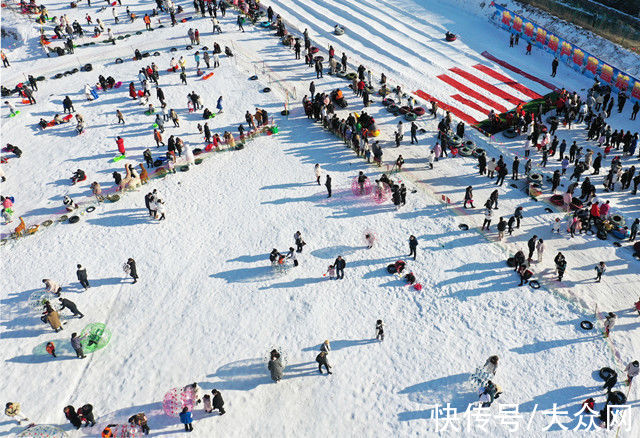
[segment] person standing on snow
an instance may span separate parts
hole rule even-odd
[[[212,396],[213,394],[212,404],[213,410],[218,410],[220,415],[224,415],[226,411],[225,412],[224,405],[224,401],[221,394],[216,388],[212,389]]]
[[[96,424],[93,412],[93,406],[90,404],[86,404],[78,409],[77,413],[80,417],[82,422],[85,422],[85,427],[92,427]]]
[[[376,334],[376,340],[384,341],[384,325],[382,319],[377,319],[375,328]]]
[[[82,422],[80,418],[76,412],[74,407],[70,405],[67,405],[63,410],[64,414],[67,419],[76,429],[80,429],[81,425],[82,427]]]
[[[270,354],[270,359],[268,363],[268,369],[270,372],[272,380],[277,383],[282,379],[283,375],[284,368],[285,368],[280,355],[277,350],[273,349]]]
[[[322,366],[324,365],[328,375],[333,373],[330,370],[331,367],[328,362],[328,354],[326,351],[322,351],[317,355],[316,360],[317,364],[318,362],[318,370],[321,375],[322,373]]]
[[[137,272],[136,264],[133,258],[129,258],[126,263],[125,266],[127,267],[126,271],[131,277],[134,280],[132,284],[138,283],[137,282],[138,277],[139,279]]]
[[[596,272],[596,277],[595,281],[598,282],[600,282],[603,274],[606,270],[606,267],[605,262],[601,261],[595,268]]]
[[[338,256],[334,261],[334,265],[336,269],[336,279],[344,279],[344,268],[346,267],[346,263],[342,256]]]
[[[537,235],[533,235],[528,241],[527,246],[528,244],[528,249],[529,251],[527,259],[529,263],[531,263],[533,254],[535,250],[537,241]]]
[[[81,343],[83,339],[82,337],[77,337],[77,333],[73,332],[71,336],[71,344],[77,355],[77,357],[82,359],[86,357],[84,354],[82,345]]]
[[[193,431],[192,421],[193,422],[192,414],[189,410],[189,408],[185,406],[179,415],[180,420],[184,425],[186,433],[187,432]]]
[[[471,204],[471,208],[475,208],[473,205],[473,190],[472,186],[468,186],[465,190],[464,202],[463,207],[467,209],[467,203]]]
[[[300,231],[298,231],[294,234],[294,238],[296,246],[296,252],[301,253],[304,245],[306,244],[303,240]]]
[[[290,247],[288,252],[285,257],[287,259],[291,259],[293,262],[294,267],[297,267],[299,264],[295,251],[293,247]]]
[[[327,198],[330,198],[332,195],[332,190],[331,179],[330,175],[327,174],[326,177],[325,185],[327,189],[328,194]]]
[[[613,328],[615,324],[617,319],[617,315],[613,312],[609,312],[604,322],[605,333],[605,337],[608,337],[612,328]]]
[[[556,74],[559,63],[557,58],[554,58],[551,65],[552,67],[552,71],[551,76],[555,78]]]
[[[409,239],[409,244],[410,252],[409,257],[413,256],[413,259],[416,260],[417,254],[417,250],[418,242],[415,236],[411,235]]]
[[[485,210],[485,214],[484,212],[485,217],[481,230],[484,230],[486,226],[487,231],[489,231],[491,222],[492,214],[492,209],[487,207]]]
[[[499,357],[497,355],[493,355],[488,358],[483,366],[483,368],[486,372],[491,374],[495,376],[497,370]]]
[[[322,169],[318,162],[316,163],[314,167],[315,177],[316,175],[317,184],[319,185],[321,184],[320,181],[322,174]]]
[[[77,277],[82,287],[86,290],[90,287],[90,285],[87,278],[87,274],[86,269],[81,266],[83,265],[78,264],[77,267],[77,272],[76,270]]]

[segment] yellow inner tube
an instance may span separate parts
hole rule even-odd
[[[27,233],[29,234],[33,234],[38,230],[39,226],[40,225],[33,225],[27,229]]]

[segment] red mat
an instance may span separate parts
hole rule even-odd
[[[471,82],[481,87],[495,95],[517,106],[521,103],[526,102],[510,94],[487,82],[478,77],[463,70],[457,67],[450,68],[450,70]]]
[[[436,99],[425,92],[421,90],[418,90],[413,93],[420,97],[428,102],[431,101],[435,101],[439,106],[441,108],[447,111],[456,116],[467,123],[473,125],[479,122],[472,117],[458,109]]]
[[[454,99],[475,110],[487,115],[491,112],[487,109],[482,107],[475,102],[468,99],[458,94],[457,94],[450,96]]]
[[[478,92],[470,88],[450,77],[444,74],[437,76],[437,77],[460,91],[484,103],[497,110],[501,113],[508,111],[506,107],[490,99]]]
[[[489,67],[482,64],[478,64],[473,67],[492,77],[503,82],[506,85],[519,91],[524,94],[533,99],[537,99],[542,97],[542,96],[526,87],[523,85],[518,83],[514,80],[494,70]]]
[[[510,64],[505,61],[499,59],[489,53],[485,51],[481,55],[495,62],[503,67],[520,75],[524,77],[540,84],[551,90],[556,91],[560,89],[552,84],[523,71],[520,69]]]

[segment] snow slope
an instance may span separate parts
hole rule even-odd
[[[451,405],[461,413],[477,398],[476,389],[466,383],[471,372],[493,353],[501,357],[496,379],[505,392],[498,402],[517,405],[523,417],[516,436],[546,436],[550,410],[557,404],[564,427],[577,427],[580,402],[593,395],[602,409],[604,398],[596,372],[602,365],[618,368],[638,355],[638,317],[628,310],[636,297],[639,270],[626,247],[616,249],[597,240],[549,236],[553,216],[513,187],[500,188],[500,214],[509,215],[517,205],[525,205],[526,217],[521,230],[500,244],[493,233],[480,233],[481,212],[465,214],[458,206],[444,207],[439,201],[441,193],[458,202],[466,185],[474,184],[479,205],[495,186],[476,175],[471,159],[442,159],[433,171],[425,170],[425,145],[434,143],[436,121],[422,121],[421,147],[403,145],[397,152],[386,145],[397,122],[377,103],[366,111],[375,115],[383,131],[386,165],[402,152],[408,164],[399,178],[409,187],[408,205],[396,211],[390,203],[379,205],[351,194],[351,181],[361,169],[373,180],[380,173],[303,115],[297,104],[289,118],[276,117],[281,133],[252,139],[242,151],[220,152],[191,170],[156,181],[112,204],[106,203],[74,225],[62,224],[1,247],[4,278],[0,305],[2,375],[0,390],[6,400],[18,400],[34,422],[64,425],[72,436],[97,436],[106,423],[123,423],[135,412],[146,411],[153,434],[179,435],[182,425],[161,413],[162,397],[169,389],[196,381],[206,390],[221,389],[228,414],[208,419],[200,408],[195,411],[194,436],[247,436],[261,433],[308,437],[320,431],[331,436],[475,436],[483,433],[480,422],[456,414],[457,433],[432,420],[432,405]],[[70,193],[83,200],[92,177],[109,187],[111,171],[123,169],[108,160],[115,154],[114,136],[125,134],[131,162],[139,162],[143,150],[153,145],[149,118],[136,103],[129,102],[124,88],[84,104],[81,94],[84,81],[93,81],[101,70],[126,83],[135,81],[139,63],[112,64],[115,57],[130,56],[134,46],[162,52],[155,60],[163,71],[171,56],[168,47],[184,47],[189,23],[153,32],[154,41],[133,40],[106,53],[98,48],[77,50],[79,60],[94,62],[94,73],[41,83],[37,105],[14,119],[1,118],[3,135],[23,147],[24,157],[8,162],[2,192],[16,194],[16,207],[35,222],[58,210],[71,172],[80,165],[90,178]],[[211,80],[198,81],[189,56],[189,86],[181,86],[177,75],[162,74],[160,82],[169,102],[181,113],[181,128],[168,127],[164,135],[177,134],[193,147],[203,147],[195,128],[202,119],[186,112],[186,93],[196,90],[210,109],[220,94],[225,97],[225,112],[210,122],[215,133],[237,128],[245,111],[261,107],[276,115],[282,107],[281,88],[295,89],[299,99],[314,76],[265,31],[248,27],[246,34],[237,33],[232,12],[223,21],[224,35],[211,37],[208,21],[196,20],[206,45],[235,41],[236,58],[224,59]],[[377,52],[359,35],[349,50],[373,68],[394,60],[393,79],[447,97],[449,90],[434,76],[454,65],[484,62],[471,46],[459,54],[439,43]],[[40,289],[40,278],[53,278],[65,284],[65,296],[76,302],[86,318],[69,320],[63,331],[55,335],[25,303],[31,293]],[[503,261],[535,232],[548,242],[544,261],[534,267],[544,287],[537,290],[522,286]],[[92,321],[104,321],[114,334],[109,345],[80,362],[64,341]],[[39,118],[52,116],[68,92],[88,122],[87,134],[75,138],[67,125],[40,133],[30,128]],[[386,273],[385,265],[406,257],[407,239],[412,233],[420,240],[418,261],[408,263],[424,287],[419,293]],[[288,249],[298,229],[307,243],[298,267],[279,275],[270,268],[267,255],[271,248]],[[620,320],[608,343],[596,331],[582,332],[578,322],[592,317],[594,306],[619,313]],[[63,406],[93,403],[99,426],[75,432],[64,420]],[[12,80],[24,72],[61,70],[68,57],[45,60],[16,52]],[[288,364],[283,382],[273,384],[266,370],[266,356],[274,346],[284,351]],[[142,196],[155,187],[167,204],[167,221],[149,221]],[[314,359],[321,341],[330,339],[333,376],[318,375]],[[569,269],[562,285],[550,281],[553,254],[559,249],[568,256]],[[334,196],[328,200],[323,186],[315,185],[313,164],[318,163],[332,176]],[[345,280],[337,281],[321,276],[340,253],[347,261]],[[630,389],[632,428],[620,430],[619,436],[637,436],[637,388]],[[120,267],[129,256],[136,259],[141,281],[132,286]],[[590,282],[594,262],[604,258],[611,267],[600,286]],[[93,287],[83,293],[75,281],[75,263],[86,266]],[[405,58],[433,58],[433,69],[413,74]],[[500,420],[496,403],[489,431],[496,436],[512,435]],[[373,340],[375,319],[385,320],[387,336],[382,344]],[[58,360],[41,353],[44,343],[61,341]],[[487,34],[489,43],[505,36],[483,22],[484,28],[470,31]],[[316,82],[322,92],[346,84],[329,77]],[[368,229],[378,236],[373,249],[367,251],[362,237]],[[507,153],[513,146],[484,143],[490,154]],[[0,433],[10,436],[21,430],[9,421],[0,424]],[[124,108],[127,125],[121,128],[115,124],[115,108]],[[533,55],[532,68],[547,71],[544,55]],[[460,14],[455,19],[473,29],[477,16]],[[351,92],[345,92],[353,110],[363,109]],[[393,1],[382,4],[387,17],[396,12]],[[314,16],[289,13],[282,4],[285,19]],[[362,13],[342,11],[343,22]],[[364,16],[358,36],[374,19]],[[257,71],[264,83],[246,80]],[[264,85],[271,85],[276,93],[260,93]],[[470,224],[470,231],[458,230],[461,222]],[[563,79],[580,84],[568,71]],[[82,17],[83,8],[68,13]]]

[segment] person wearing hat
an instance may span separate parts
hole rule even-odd
[[[224,406],[224,401],[221,394],[217,389],[213,389],[212,392],[213,396],[212,403],[213,410],[218,410],[220,414],[221,415],[222,415],[226,412],[223,406]]]
[[[21,413],[20,403],[14,402],[7,402],[5,408],[5,415],[10,417],[14,419],[20,425],[22,421],[30,421],[25,415]]]
[[[329,340],[325,340],[321,346],[320,350],[327,353],[332,350],[331,349],[330,345]]]
[[[81,342],[83,338],[76,335],[78,334],[74,332],[71,336],[71,344],[77,355],[77,357],[82,359],[86,357],[84,354],[83,349]]]
[[[186,406],[182,409],[182,411],[179,415],[180,421],[184,424],[185,428],[185,431],[189,432],[194,430],[193,429],[192,423],[193,421],[192,414],[189,410]]]

